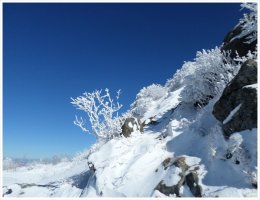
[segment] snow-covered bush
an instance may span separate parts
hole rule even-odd
[[[105,89],[104,95],[101,90],[97,90],[91,93],[84,93],[83,95],[76,98],[72,98],[72,104],[78,109],[84,111],[87,115],[91,124],[92,133],[95,135],[97,139],[106,140],[118,135],[121,133],[122,117],[118,117],[118,112],[122,106],[118,101],[120,93],[120,89],[117,93],[116,102],[111,98],[110,94],[108,89]],[[78,126],[85,132],[91,132],[85,128],[85,121],[82,117],[78,118],[77,115],[74,124]]]
[[[229,56],[229,52],[221,52],[220,48],[216,47],[215,49],[209,50],[202,50],[201,52],[197,52],[196,58],[191,62],[185,62],[181,69],[176,72],[172,79],[167,81],[166,86],[169,91],[173,91],[181,87],[185,87],[182,91],[182,101],[186,102],[190,102],[198,105],[202,105],[206,104],[209,100],[222,92],[226,85],[234,76],[238,71],[242,63],[249,59],[257,59],[257,51],[252,52],[248,52],[247,56],[243,57],[238,57],[234,59],[236,62],[232,61]],[[246,43],[250,43],[254,42],[257,38],[257,4],[253,3],[246,3],[241,5],[242,9],[247,8],[250,12],[245,14],[237,26],[241,26],[242,29],[240,34],[232,38],[233,40],[247,36],[246,39],[247,39]]]
[[[167,89],[164,87],[158,84],[153,84],[151,85],[140,90],[141,91],[137,94],[135,102],[131,105],[134,116],[141,117],[151,106],[154,102],[163,97],[166,95],[167,95]]]
[[[249,51],[246,56],[239,57],[238,53],[236,58],[233,59],[236,61],[240,64],[242,64],[249,59],[251,59],[256,60],[257,58],[257,51],[252,52],[250,51]]]
[[[166,86],[171,91],[175,90],[180,87],[185,86],[181,93],[182,101],[187,102],[195,103],[199,105],[202,105],[208,102],[208,100],[212,98],[221,93],[228,82],[232,79],[239,69],[239,65],[232,63],[229,59],[228,54],[222,53],[220,49],[217,46],[215,49],[198,51],[196,57],[193,61],[185,62],[181,69],[177,71],[173,78],[167,81]]]
[[[246,39],[248,40],[244,43],[249,43],[249,44],[253,42],[257,39],[257,4],[255,3],[245,3],[240,5],[242,9],[247,9],[251,12],[247,13],[246,12],[241,20],[240,18],[239,24],[236,26],[241,26],[242,28],[241,33],[235,37],[230,41],[232,41],[239,38],[244,38],[242,37],[248,36]]]

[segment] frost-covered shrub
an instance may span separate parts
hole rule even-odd
[[[257,59],[257,51],[252,52],[250,51],[249,51],[246,56],[240,57],[239,56],[237,53],[237,57],[233,59],[238,62],[240,63],[238,64],[243,64],[245,62],[249,59],[257,60],[255,59]]]
[[[215,49],[198,51],[196,57],[193,61],[185,62],[181,69],[176,72],[172,79],[167,81],[166,86],[171,91],[175,90],[183,86],[184,88],[181,93],[182,101],[187,102],[195,103],[199,105],[202,105],[208,102],[208,100],[212,98],[221,93],[226,85],[234,76],[237,72],[240,65],[231,64],[227,54],[225,56],[217,46]]]
[[[123,121],[122,117],[118,117],[118,112],[122,106],[118,101],[120,93],[120,89],[117,93],[116,99],[116,103],[111,97],[108,89],[105,89],[104,95],[102,90],[97,90],[91,93],[84,93],[83,95],[76,98],[72,98],[72,104],[78,109],[84,111],[87,115],[91,124],[92,133],[96,136],[97,139],[101,140],[105,140],[115,137],[113,136],[118,136],[121,132],[121,128]],[[78,126],[85,132],[90,132],[85,126],[85,121],[82,117],[78,118],[77,115],[74,124]]]
[[[137,95],[137,99],[144,98],[149,98],[155,101],[156,100],[157,100],[162,97],[167,93],[167,90],[162,86],[158,84],[153,84],[147,87],[145,87],[142,89],[140,91]]]
[[[212,98],[221,93],[226,85],[234,76],[238,71],[242,63],[249,59],[257,59],[257,52],[248,52],[247,56],[241,58],[239,57],[235,58],[236,63],[231,60],[227,52],[221,52],[220,48],[215,47],[217,48],[210,50],[204,50],[200,52],[197,52],[196,58],[191,62],[185,62],[181,69],[177,71],[173,78],[167,81],[166,86],[169,90],[169,91],[173,91],[181,87],[185,87],[182,91],[182,101],[186,102],[190,102],[199,105],[205,105]],[[242,9],[245,8],[251,12],[245,14],[237,26],[241,26],[242,29],[240,34],[231,39],[233,40],[247,36],[246,39],[247,39],[246,43],[250,43],[254,42],[257,38],[257,4],[253,3],[246,3],[241,5]]]
[[[246,12],[241,20],[240,18],[239,24],[236,26],[241,26],[242,28],[242,30],[240,34],[233,38],[232,39],[231,41],[236,40],[234,39],[242,38],[246,36],[247,41],[244,43],[249,43],[249,44],[253,42],[257,39],[257,4],[255,3],[243,3],[245,4],[241,4],[242,9],[247,9],[251,12],[247,13]]]
[[[136,101],[131,105],[133,114],[138,117],[142,117],[143,114],[148,111],[148,110],[154,102],[163,97],[166,95],[167,95],[167,89],[164,87],[158,84],[153,84],[151,85],[140,90],[141,91],[137,94]]]

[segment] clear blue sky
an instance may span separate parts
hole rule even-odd
[[[122,89],[121,103],[124,105],[123,110],[127,110],[140,89],[153,83],[164,84],[184,62],[194,58],[197,50],[213,48],[220,45],[225,35],[235,26],[242,15],[239,4],[121,4],[76,4],[4,3],[3,14],[3,109],[4,118],[3,137],[4,156],[35,158],[47,157],[57,154],[73,154],[87,148],[94,143],[94,137],[82,133],[80,129],[73,124],[75,114],[82,115],[70,103],[70,97],[77,97],[86,91],[90,92],[96,89],[109,88],[114,92],[118,89]]]

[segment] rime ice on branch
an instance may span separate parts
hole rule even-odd
[[[76,98],[71,98],[72,102],[71,103],[78,109],[84,111],[87,115],[91,124],[92,132],[85,128],[85,120],[81,117],[75,117],[74,124],[78,126],[85,132],[90,132],[95,135],[97,139],[106,140],[111,138],[120,134],[121,130],[122,120],[118,115],[118,112],[122,106],[118,101],[120,94],[120,90],[117,91],[116,102],[110,97],[109,89],[105,89],[105,91],[97,90],[91,93],[84,92],[83,95]]]

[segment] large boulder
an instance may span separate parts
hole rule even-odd
[[[164,160],[162,164],[164,168],[164,170],[167,170],[172,167],[176,167],[181,169],[181,173],[178,174],[179,179],[176,185],[168,186],[164,183],[164,180],[160,181],[158,185],[157,185],[155,189],[164,194],[167,196],[174,195],[176,195],[176,197],[181,197],[181,187],[186,184],[189,188],[194,197],[202,197],[202,188],[199,184],[199,178],[196,170],[200,169],[195,167],[191,169],[191,166],[187,165],[186,162],[185,157],[179,157],[174,160],[173,158],[168,158]]]
[[[202,197],[202,188],[199,184],[199,179],[197,174],[196,171],[194,171],[190,172],[190,173],[186,175],[185,179],[186,183],[190,189],[190,190],[194,197]]]
[[[180,157],[176,159],[170,158],[165,159],[162,164],[164,168],[164,170],[166,170],[171,167],[177,167],[181,169],[181,173],[177,175],[179,175],[180,179],[179,179],[177,184],[171,186],[167,186],[164,182],[163,180],[156,186],[155,190],[157,190],[162,193],[166,195],[166,196],[175,195],[178,197],[181,197],[180,192],[181,187],[184,185],[185,181],[185,174],[189,167],[186,163],[184,157]]]
[[[241,67],[238,73],[234,78],[227,86],[224,90],[222,95],[219,99],[214,106],[213,110],[213,114],[218,120],[222,122],[223,129],[225,136],[229,137],[232,133],[237,132],[248,129],[257,128],[257,90],[256,86],[257,80],[257,65],[256,61],[252,60],[247,60]]]
[[[235,58],[237,55],[237,54],[241,57],[246,56],[248,52],[249,51],[254,52],[256,49],[257,40],[254,41],[250,43],[248,42],[248,38],[250,35],[250,34],[240,38],[235,38],[242,32],[242,28],[241,24],[237,26],[234,29],[228,33],[224,39],[223,43],[222,50],[226,51],[230,51],[230,56],[231,58]]]
[[[122,127],[122,130],[121,135],[126,136],[124,137],[129,137],[133,131],[140,130],[138,131],[143,132],[143,125],[137,118],[131,117],[130,118],[126,118],[126,119]]]

